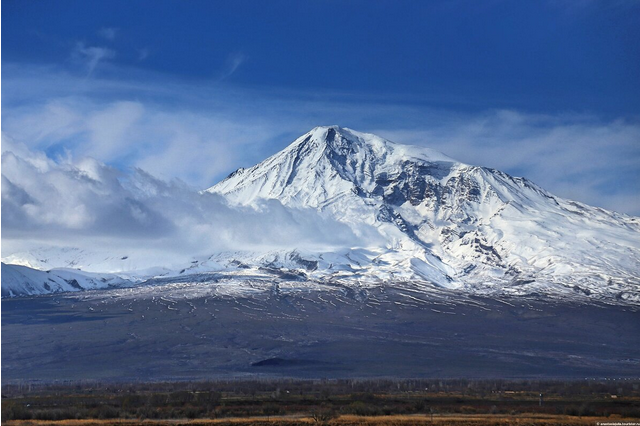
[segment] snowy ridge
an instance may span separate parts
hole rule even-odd
[[[496,170],[460,163],[438,152],[420,147],[397,144],[373,135],[334,126],[316,128],[297,139],[285,149],[250,168],[238,170],[201,194],[215,193],[224,196],[232,205],[259,208],[265,200],[277,200],[289,208],[313,208],[347,225],[358,235],[364,224],[381,235],[374,245],[362,247],[357,244],[325,252],[304,250],[296,247],[284,250],[216,253],[194,258],[179,267],[164,265],[145,265],[133,255],[88,253],[71,250],[20,254],[3,260],[42,269],[61,267],[89,267],[94,271],[117,273],[124,282],[171,283],[226,282],[239,290],[244,288],[239,282],[261,282],[266,290],[279,283],[307,288],[321,287],[326,283],[355,288],[387,286],[416,289],[423,294],[434,294],[544,297],[623,304],[640,305],[640,219],[556,197],[526,179],[513,177]],[[8,294],[2,277],[3,295]]]
[[[131,282],[111,274],[98,274],[69,269],[55,269],[48,271],[42,271],[19,265],[8,265],[2,262],[2,297],[10,297],[65,292],[70,292],[131,286]]]

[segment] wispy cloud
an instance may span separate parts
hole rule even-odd
[[[114,58],[116,54],[114,50],[105,47],[87,46],[82,42],[78,42],[75,47],[72,53],[72,57],[85,65],[87,71],[86,76],[91,76],[98,65],[102,61]]]
[[[119,29],[118,28],[110,27],[104,27],[99,30],[98,31],[98,35],[109,41],[114,41],[119,31]]]
[[[231,76],[248,58],[241,52],[237,52],[232,54],[228,56],[226,63],[226,67],[220,76],[219,81],[221,81]]]
[[[224,84],[202,82],[191,85],[147,74],[135,78],[111,80],[96,77],[77,89],[73,77],[46,69],[28,72],[9,66],[3,76],[3,106],[16,106],[3,109],[3,131],[33,148],[58,153],[68,150],[75,156],[91,156],[119,168],[138,167],[164,179],[179,178],[199,188],[206,188],[237,168],[250,166],[281,149],[298,136],[316,125],[335,124],[375,133],[398,142],[430,146],[464,162],[496,168],[515,175],[525,176],[557,195],[631,214],[640,214],[640,122],[632,117],[608,119],[582,114],[537,114],[511,110],[498,110],[462,113],[413,105],[408,106],[374,98],[355,97],[345,94],[244,90]]]
[[[146,48],[143,48],[138,50],[138,61],[142,61],[146,60],[149,56],[150,54],[150,50]]]
[[[140,103],[128,101],[112,103],[105,108],[85,116],[86,129],[89,140],[87,144],[79,149],[80,154],[87,155],[107,161],[112,161],[124,156],[131,155],[132,151],[129,144],[136,140],[137,123],[142,119],[145,112],[144,108]]]
[[[243,149],[253,153],[252,159],[258,160],[259,152],[264,152],[264,136],[278,134],[277,123],[268,123],[259,118],[242,120],[232,117],[227,117],[215,111],[173,110],[150,102],[126,101],[94,102],[85,98],[65,98],[51,101],[41,105],[20,108],[5,113],[4,132],[36,149],[57,152],[68,150],[77,156],[89,156],[122,168],[139,167],[163,179],[180,178],[202,189],[211,185],[221,176],[227,174],[233,169],[247,164],[247,155],[242,153]]]

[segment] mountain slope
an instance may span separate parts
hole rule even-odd
[[[287,206],[317,208],[354,227],[363,222],[376,227],[387,239],[386,250],[372,257],[371,277],[377,276],[378,265],[390,264],[400,271],[412,271],[408,278],[420,278],[447,288],[463,288],[480,293],[497,291],[515,294],[537,291],[639,302],[640,240],[640,219],[558,198],[523,178],[515,178],[496,170],[463,164],[431,150],[392,143],[376,136],[332,126],[316,128],[299,138],[282,151],[250,169],[240,169],[206,191],[222,194],[235,204],[254,205],[265,199],[277,199]]]
[[[2,283],[2,297],[9,297],[79,291],[130,286],[131,282],[111,274],[98,274],[69,269],[55,269],[48,271],[43,271],[23,266],[1,263]]]

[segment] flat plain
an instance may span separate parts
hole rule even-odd
[[[357,291],[346,287],[329,291],[262,291],[251,294],[226,293],[225,284],[184,283],[127,289],[64,294],[2,300],[2,384],[84,380],[112,381],[205,380],[218,378],[287,377],[310,378],[511,378],[640,378],[640,313],[636,307],[576,304],[535,298],[494,300],[472,296],[461,300],[442,295],[416,300],[405,298],[406,290],[396,291],[384,287]]]

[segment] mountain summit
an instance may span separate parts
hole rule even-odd
[[[276,199],[290,207],[312,207],[326,212],[342,222],[353,225],[364,223],[375,226],[386,239],[386,247],[369,248],[374,253],[364,262],[359,262],[357,275],[386,280],[422,279],[442,287],[492,293],[496,291],[510,294],[541,293],[585,297],[601,297],[640,303],[640,224],[638,219],[554,196],[525,178],[513,177],[497,170],[460,163],[438,152],[425,148],[394,143],[377,136],[335,126],[315,127],[283,150],[251,168],[238,170],[206,191],[223,195],[233,204],[251,205],[265,199]]]
[[[224,180],[206,191],[224,195],[237,204],[249,204],[260,198],[276,198],[285,204],[309,207],[321,207],[337,197],[352,193],[359,194],[371,193],[381,186],[380,178],[402,173],[407,162],[438,163],[453,163],[453,160],[438,152],[424,148],[397,144],[371,134],[360,133],[349,129],[336,126],[315,128],[297,139],[285,149],[253,167],[246,169],[238,169]]]

